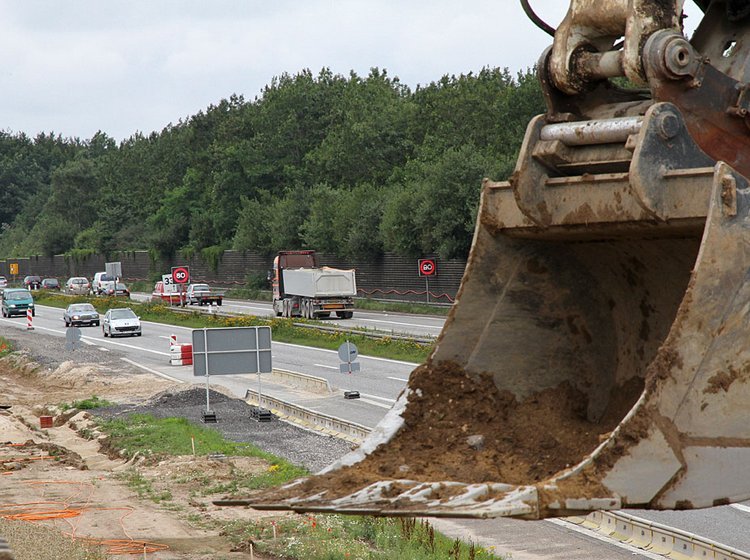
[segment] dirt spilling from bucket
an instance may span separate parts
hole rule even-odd
[[[608,408],[602,420],[595,424],[586,420],[587,401],[585,395],[567,383],[539,392],[520,402],[510,392],[497,389],[490,375],[469,374],[455,363],[421,365],[412,375],[409,386],[413,389],[403,416],[405,424],[394,437],[357,464],[309,479],[301,485],[264,495],[262,501],[307,496],[326,491],[327,498],[344,496],[379,480],[408,479],[421,482],[450,481],[469,483],[501,482],[520,485],[537,483],[578,462],[595,449],[608,432],[615,428],[635,402],[643,389],[643,379],[634,379],[612,393]]]

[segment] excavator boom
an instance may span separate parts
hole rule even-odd
[[[750,499],[750,483],[741,466],[750,462],[750,426],[745,412],[750,401],[750,186],[750,95],[746,82],[750,59],[750,1],[702,1],[704,17],[690,42],[682,35],[682,2],[657,0],[574,0],[537,66],[548,110],[529,123],[513,176],[503,183],[485,180],[472,248],[458,296],[429,360],[415,370],[397,403],[362,446],[316,476],[232,502],[260,508],[385,515],[472,517],[513,516],[532,519],[627,507],[666,509],[700,508]]]

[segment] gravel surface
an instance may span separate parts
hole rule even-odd
[[[341,439],[313,432],[275,418],[269,422],[259,422],[252,418],[251,411],[255,408],[240,399],[229,397],[217,391],[209,390],[210,409],[216,414],[217,422],[203,425],[218,430],[227,440],[253,444],[265,451],[286,459],[295,464],[304,466],[312,472],[321,470],[350,450],[352,444]],[[109,419],[135,414],[148,414],[158,418],[183,417],[197,424],[202,424],[202,414],[206,409],[206,388],[186,387],[160,393],[148,401],[135,405],[120,405],[97,409],[93,412],[96,416]]]
[[[350,442],[313,431],[276,419],[269,422],[258,422],[251,418],[251,406],[240,399],[230,397],[211,389],[209,396],[212,411],[216,414],[218,422],[204,425],[217,430],[229,440],[254,444],[263,450],[305,467],[312,472],[317,472],[348,452],[352,446]],[[143,371],[119,359],[124,355],[116,350],[103,352],[95,346],[84,344],[74,351],[65,349],[65,339],[37,332],[30,336],[25,332],[5,328],[2,336],[13,342],[15,349],[26,352],[37,362],[50,369],[54,369],[62,363],[71,360],[80,363],[94,363],[101,364],[100,373],[119,376],[129,373],[143,378]],[[206,403],[205,386],[179,386],[172,391],[164,392],[128,405],[120,405],[104,409],[97,409],[95,414],[110,418],[132,413],[150,414],[156,417],[183,417],[202,425],[201,412],[205,411]]]

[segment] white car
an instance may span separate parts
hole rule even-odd
[[[120,336],[141,336],[142,332],[140,318],[129,308],[116,308],[107,311],[102,321],[102,329],[104,337],[111,336],[111,337]]]

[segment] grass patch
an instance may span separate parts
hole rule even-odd
[[[149,415],[132,415],[122,419],[99,421],[100,430],[109,436],[109,445],[129,458],[136,454],[157,460],[166,456],[187,455],[192,454],[192,442],[194,441],[196,455],[203,456],[214,453],[221,453],[228,456],[261,458],[270,465],[264,472],[253,475],[241,474],[230,484],[207,486],[205,493],[231,492],[241,489],[253,489],[273,487],[309,474],[307,470],[259,449],[251,444],[228,441],[216,430],[194,424],[183,418],[170,418],[158,419]]]
[[[92,397],[74,402],[69,404],[65,403],[59,405],[62,410],[76,409],[81,410],[90,410],[102,407],[112,406],[115,403],[102,399],[95,395],[92,396]]]
[[[236,327],[247,326],[271,326],[274,341],[276,341],[334,350],[347,340],[357,345],[360,355],[379,357],[419,363],[425,361],[431,350],[432,346],[387,337],[375,339],[369,338],[362,334],[350,334],[318,331],[294,326],[294,323],[305,323],[310,321],[303,319],[263,318],[252,315],[228,317],[209,316],[195,311],[187,313],[175,313],[167,306],[160,303],[139,303],[121,298],[106,297],[94,298],[83,296],[72,297],[59,294],[42,293],[34,297],[38,303],[61,308],[76,302],[90,302],[101,314],[114,307],[129,307],[144,320],[190,328]]]
[[[150,480],[141,475],[136,469],[128,469],[130,470],[118,474],[117,478],[124,481],[141,499],[148,499],[156,503],[162,503],[172,500],[172,494],[167,490],[157,491]]]
[[[355,299],[355,307],[359,309],[378,311],[395,312],[426,315],[430,315],[447,316],[450,310],[450,306],[445,306],[431,305],[424,303],[400,302],[388,302],[366,298]]]
[[[389,560],[393,559],[426,560],[494,560],[501,558],[493,553],[492,547],[486,548],[451,539],[439,533],[426,521],[417,521],[412,518],[382,518],[333,515],[308,515],[306,516],[282,517],[251,523],[236,522],[225,528],[225,532],[237,539],[238,543],[251,540],[258,551],[289,559],[320,560]]]

